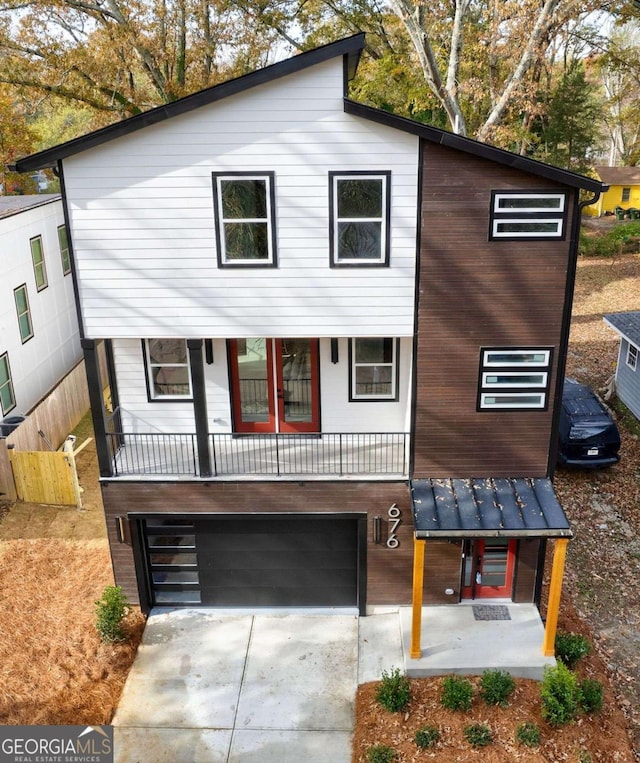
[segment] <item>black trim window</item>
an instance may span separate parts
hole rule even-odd
[[[47,288],[48,284],[44,254],[42,241],[42,237],[39,235],[30,240],[30,245],[33,264],[36,287],[38,292]]]
[[[0,354],[0,405],[2,409],[2,413],[5,414],[12,410],[16,405],[15,395],[14,391],[9,362],[8,353]]]
[[[350,387],[350,401],[396,401],[398,397],[398,378],[399,368],[398,359],[399,355],[397,339],[389,338],[352,338],[349,347]]]
[[[561,192],[493,191],[491,205],[490,240],[521,240],[550,239],[561,240],[565,238],[566,218],[566,194]]]
[[[65,225],[60,225],[57,229],[60,253],[61,257],[63,274],[65,276],[71,273],[71,264],[67,230]]]
[[[220,267],[234,266],[255,267],[273,267],[277,265],[276,250],[274,173],[228,172],[230,173],[213,173],[213,184],[218,262]]]
[[[485,348],[481,349],[478,401],[478,410],[494,410],[498,409],[515,410],[546,410],[551,372],[552,348],[509,348]]]
[[[23,344],[29,340],[34,335],[27,289],[26,283],[14,289],[14,297],[16,308],[19,329],[21,340]]]
[[[638,355],[638,348],[629,342],[626,357],[626,364],[630,369],[634,371],[637,369]]]
[[[380,172],[329,172],[330,204],[330,249],[332,266],[388,266],[390,257],[390,171]]]
[[[158,338],[143,340],[149,400],[188,400],[192,398],[190,366],[186,340],[181,338]]]

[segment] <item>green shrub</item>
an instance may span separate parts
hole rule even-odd
[[[129,603],[120,586],[107,586],[103,591],[101,598],[95,602],[96,628],[103,642],[121,641],[126,637],[122,622],[130,609]]]
[[[490,728],[486,724],[479,723],[466,726],[464,730],[465,737],[470,744],[475,747],[483,747],[492,743],[493,739]]]
[[[473,688],[469,680],[463,677],[455,675],[451,675],[444,678],[441,697],[441,704],[446,708],[450,710],[469,710],[472,704]]]
[[[434,746],[440,739],[440,733],[437,727],[429,725],[426,725],[415,732],[414,740],[417,746],[422,749],[426,749]]]
[[[551,726],[561,726],[575,719],[580,711],[581,703],[581,693],[576,676],[560,661],[556,667],[545,667],[544,675],[540,690],[542,702],[542,716]]]
[[[599,680],[585,679],[579,683],[579,688],[581,695],[581,707],[586,712],[596,712],[602,709],[604,702],[604,692],[602,683]]]
[[[392,763],[396,758],[396,754],[393,748],[382,744],[378,744],[368,749],[367,754],[367,759],[369,763]]]
[[[489,670],[484,672],[480,680],[480,695],[485,702],[490,705],[498,705],[502,707],[506,707],[508,703],[508,699],[515,689],[515,682],[512,676],[508,672],[500,670]]]
[[[411,698],[411,692],[409,679],[398,670],[400,669],[396,668],[389,673],[385,671],[382,672],[382,678],[376,690],[376,700],[387,710],[391,712],[398,712],[404,710]]]
[[[589,654],[591,650],[590,642],[581,634],[564,632],[560,632],[556,634],[555,645],[556,657],[564,663],[569,669],[573,669],[579,660]]]
[[[541,737],[539,728],[536,724],[528,722],[517,725],[516,738],[519,743],[529,747],[535,747],[539,746]]]

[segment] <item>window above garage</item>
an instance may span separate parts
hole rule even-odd
[[[492,191],[491,218],[489,236],[490,240],[524,240],[547,239],[561,240],[565,238],[566,220],[566,194],[558,192]]]

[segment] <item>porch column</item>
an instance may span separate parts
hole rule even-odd
[[[211,462],[209,450],[209,435],[203,360],[203,339],[187,339],[191,373],[191,377],[198,457],[199,473],[201,477],[211,476]]]
[[[113,477],[113,465],[107,436],[105,416],[104,396],[98,355],[97,340],[83,338],[80,343],[83,350],[85,367],[92,418],[100,477]]]
[[[543,644],[543,652],[544,656],[552,657],[555,656],[555,641],[561,596],[566,553],[568,543],[568,539],[564,538],[557,538],[555,541],[550,586],[547,609],[545,629]]]
[[[424,570],[425,540],[416,538],[414,534],[413,588],[412,603],[412,622],[410,656],[411,659],[419,659],[421,656],[421,633],[423,590]]]

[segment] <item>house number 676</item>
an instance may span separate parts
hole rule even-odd
[[[399,541],[395,533],[401,522],[401,510],[394,504],[388,509],[389,525],[389,535],[386,544],[388,548],[394,549],[399,546]]]

